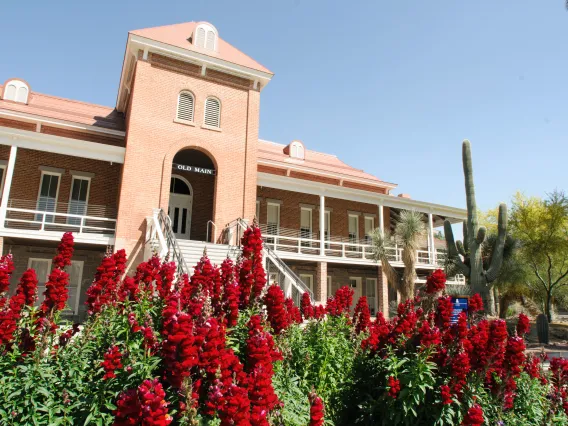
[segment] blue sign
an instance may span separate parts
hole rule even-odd
[[[465,311],[467,314],[468,306],[468,298],[464,297],[452,297],[453,313],[452,311],[451,323],[453,324],[457,323],[460,313]]]

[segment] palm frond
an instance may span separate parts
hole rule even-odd
[[[398,244],[400,244],[403,248],[407,248],[411,250],[417,250],[422,240],[426,233],[426,225],[424,219],[424,215],[414,210],[404,210],[400,212],[395,229],[395,238]]]

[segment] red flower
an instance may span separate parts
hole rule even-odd
[[[294,303],[293,299],[288,297],[285,301],[285,305],[288,317],[288,321],[291,325],[293,323],[298,324],[302,323],[302,316],[300,310]]]
[[[22,275],[19,282],[16,292],[16,294],[20,294],[23,295],[26,305],[33,306],[36,300],[37,296],[37,287],[38,281],[35,270],[31,269],[27,269]]]
[[[157,254],[154,254],[148,261],[140,263],[136,269],[134,280],[141,286],[144,291],[149,291],[152,295],[154,291],[160,291],[162,287],[161,277],[160,273],[161,269],[161,261]]]
[[[247,426],[251,426],[250,417],[250,402],[247,389],[233,384],[231,384],[223,395],[218,413],[221,420],[221,426],[233,426],[231,425]]]
[[[470,299],[469,297],[468,306],[468,311],[470,314],[478,311],[482,311],[484,309],[483,306],[483,301],[480,295],[476,293]]]
[[[304,318],[307,319],[314,317],[314,308],[311,302],[309,293],[306,292],[302,294],[301,305],[301,312]]]
[[[508,338],[506,346],[505,359],[505,363],[510,373],[515,377],[519,375],[521,371],[521,367],[525,361],[525,343],[522,337],[514,336]]]
[[[518,335],[522,336],[530,332],[530,324],[529,317],[522,313],[519,315],[518,322],[516,327],[517,333]]]
[[[337,307],[338,314],[347,313],[350,311],[353,300],[354,290],[348,286],[344,286],[338,289],[335,295],[335,299]]]
[[[15,269],[11,254],[8,254],[0,257],[0,297],[4,293],[8,291],[10,284],[10,279],[12,274]]]
[[[246,367],[249,374],[249,383],[248,388],[252,411],[251,416],[251,424],[254,426],[268,424],[267,419],[269,412],[273,410],[279,402],[272,385],[273,368],[272,362],[282,358],[281,354],[275,350],[274,343],[271,335],[263,330],[260,317],[257,315],[253,315],[247,324],[249,329],[249,337],[247,340],[247,360]]]
[[[429,294],[434,294],[444,290],[446,281],[446,275],[443,270],[439,269],[431,273],[428,277],[426,283],[426,287],[425,291]]]
[[[26,298],[21,294],[17,294],[11,298],[7,304],[4,298],[0,299],[2,302],[2,307],[0,310],[0,346],[4,346],[9,347],[14,339],[14,334],[17,328],[17,323],[20,318],[20,314]]]
[[[355,325],[355,330],[357,334],[359,334],[364,331],[367,331],[371,323],[369,306],[367,300],[366,296],[361,296],[358,301],[354,311],[353,322]]]
[[[138,283],[132,277],[128,276],[123,278],[123,280],[121,285],[119,289],[118,295],[119,301],[123,302],[127,300],[132,301],[137,301],[139,297],[140,287]]]
[[[451,378],[452,388],[455,393],[460,393],[462,389],[465,385],[467,381],[467,376],[470,371],[470,363],[468,354],[464,350],[455,355],[451,362]]]
[[[440,388],[440,392],[442,400],[442,404],[445,405],[449,405],[453,403],[452,395],[451,394],[450,387],[447,385],[442,385]]]
[[[264,300],[265,306],[266,304],[267,318],[275,334],[280,334],[282,330],[286,329],[289,325],[287,310],[284,304],[284,293],[280,287],[276,284],[269,287]]]
[[[430,326],[430,322],[426,320],[422,322],[422,325],[418,331],[420,339],[420,343],[423,347],[427,348],[431,346],[437,345],[441,343],[441,336],[438,328]]]
[[[451,297],[447,296],[448,297],[442,297],[438,298],[437,313],[436,317],[438,325],[441,329],[446,329],[450,327],[451,319],[453,312],[453,306],[452,302]]]
[[[168,404],[165,400],[165,393],[157,378],[153,380],[146,380],[135,390],[127,390],[120,395],[117,404],[117,409],[113,412],[115,416],[114,426],[136,425],[149,426],[166,426],[170,424],[172,420],[167,408]]]
[[[53,264],[55,268],[63,269],[65,267],[71,265],[71,260],[74,250],[74,239],[71,232],[64,233],[60,242],[57,249],[57,253],[53,260]]]
[[[309,396],[310,404],[310,421],[309,426],[324,426],[324,405],[322,400],[315,392],[311,392]]]
[[[86,292],[87,296],[87,299],[85,303],[87,305],[89,314],[94,314],[100,312],[102,308],[113,301],[116,296],[116,265],[114,256],[107,254],[102,260],[100,265],[97,267],[97,271],[93,282]]]
[[[400,391],[400,382],[399,380],[394,378],[394,376],[390,376],[388,379],[388,385],[389,389],[388,392],[390,396],[394,399],[396,399]]]
[[[266,274],[263,266],[262,253],[262,241],[260,229],[257,225],[252,225],[245,231],[241,240],[242,252],[242,256],[240,264],[238,265],[239,275],[240,308],[248,307],[251,300],[254,302],[259,298],[266,284]]]
[[[472,407],[470,407],[462,423],[463,425],[476,426],[480,426],[484,423],[483,412],[482,407],[475,403]]]
[[[123,367],[121,360],[122,358],[122,354],[117,346],[112,346],[104,355],[104,361],[100,363],[106,374],[103,376],[103,380],[107,380],[112,378],[116,378],[115,371]]]

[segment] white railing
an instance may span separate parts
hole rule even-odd
[[[314,255],[342,259],[357,259],[373,262],[373,247],[369,238],[354,240],[344,237],[330,236],[325,237],[323,252],[321,248],[322,241],[318,238],[318,233],[278,227],[276,234],[274,226],[261,224],[260,226],[266,245],[276,252],[283,254]],[[437,249],[431,253],[428,249],[417,250],[417,263],[421,265],[443,265],[446,254],[444,249]],[[392,262],[402,262],[402,248],[395,246],[387,248],[387,255]]]
[[[157,251],[158,255],[163,259],[170,259],[176,262],[178,273],[182,274],[190,272],[171,226],[171,218],[161,209],[155,208],[151,217],[147,218],[147,225],[146,244],[150,246],[149,248]]]
[[[26,231],[53,232],[73,232],[79,234],[84,234],[102,236],[114,236],[116,228],[116,218],[96,214],[99,213],[109,213],[113,210],[103,206],[92,206],[88,205],[84,206],[85,214],[79,214],[63,212],[61,211],[69,211],[67,203],[58,203],[54,205],[52,211],[37,210],[36,202],[29,200],[16,200],[10,199],[6,211],[6,216],[4,222],[4,228],[26,232]]]

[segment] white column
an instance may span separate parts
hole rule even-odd
[[[432,212],[428,213],[429,235],[428,248],[429,246],[429,260],[432,265],[435,261],[435,247],[434,234],[433,221],[433,217]]]
[[[2,193],[2,197],[0,205],[0,228],[4,228],[7,211],[7,207],[11,188],[12,181],[16,158],[17,152],[17,146],[11,146],[9,159],[6,171],[6,175],[4,183],[4,187]]]
[[[381,204],[379,204],[378,207],[378,221],[379,221],[378,225],[381,232],[384,237],[384,206]]]
[[[322,195],[320,195],[320,204],[319,215],[320,243],[320,254],[321,256],[325,256],[325,197]]]

